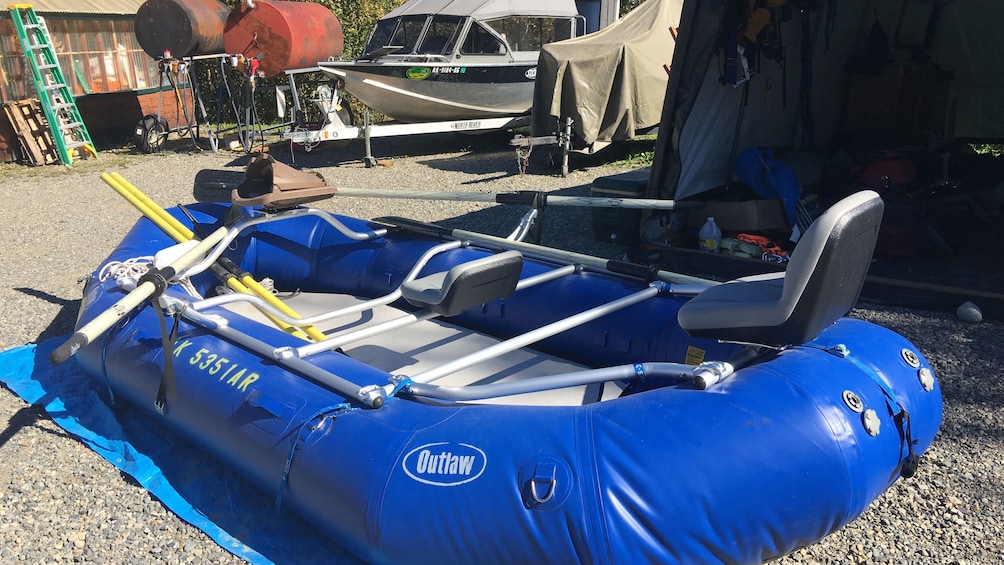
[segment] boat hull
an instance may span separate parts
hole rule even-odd
[[[372,563],[657,563],[760,562],[814,542],[853,519],[898,478],[911,449],[921,454],[933,441],[942,417],[941,393],[936,380],[925,387],[917,368],[931,368],[917,349],[897,333],[859,320],[840,319],[810,344],[789,348],[738,371],[733,377],[704,391],[655,380],[614,400],[569,407],[427,402],[401,395],[372,410],[238,346],[204,327],[183,322],[168,352],[173,362],[173,392],[162,414],[152,405],[163,380],[165,352],[156,313],[147,306],[129,317],[103,340],[79,351],[80,364],[101,384],[107,380],[116,395],[148,411],[292,507],[348,549]],[[234,258],[250,271],[274,274],[279,288],[375,295],[394,285],[436,239],[404,233],[365,243],[354,242],[309,218],[259,229],[232,245]],[[737,351],[734,345],[686,337],[675,324],[675,313],[686,299],[660,296],[538,344],[540,349],[593,366],[639,361],[682,361],[695,347],[716,360]],[[644,282],[598,273],[584,273],[518,292],[506,301],[463,313],[450,322],[503,336],[518,335],[547,321],[644,288]],[[359,384],[387,385],[389,374],[334,351],[312,356],[312,363]],[[171,243],[145,220],[139,222],[109,259],[146,255]],[[91,281],[85,290],[80,323],[85,323],[121,297],[113,282]],[[270,343],[294,347],[304,342],[280,330],[240,316],[229,316],[228,325]],[[429,262],[428,273],[488,252],[465,247]],[[202,205],[196,217],[207,226],[222,224],[224,206]],[[552,264],[525,258],[524,277],[553,268]],[[878,427],[864,425],[863,409],[874,409]],[[906,431],[893,406],[910,412]],[[207,289],[214,283],[201,274],[195,285]],[[346,218],[349,227],[364,228],[363,222]],[[847,404],[848,390],[861,406]]]
[[[408,122],[471,120],[529,114],[532,104],[536,62],[492,65],[477,65],[432,63],[358,62],[320,63],[320,68],[327,74],[344,82],[344,89],[370,108],[397,120]]]

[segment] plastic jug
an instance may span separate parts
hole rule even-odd
[[[721,231],[715,222],[713,217],[708,217],[706,222],[701,228],[699,232],[699,248],[703,251],[710,253],[718,253],[722,235]]]

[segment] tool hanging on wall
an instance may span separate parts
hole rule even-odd
[[[91,156],[97,158],[97,153],[61,70],[43,19],[37,16],[31,4],[16,4],[9,6],[10,14],[23,51],[31,69],[35,88],[39,98],[61,162],[68,166],[72,165],[74,154],[78,153],[84,158]]]

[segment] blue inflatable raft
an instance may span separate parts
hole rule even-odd
[[[901,476],[909,477],[940,427],[942,392],[930,366],[915,346],[893,331],[845,316],[857,299],[883,210],[878,195],[863,191],[831,207],[804,235],[785,273],[715,285],[660,271],[392,217],[367,222],[301,206],[305,198],[247,206],[199,203],[139,221],[85,288],[77,334],[52,355],[58,363],[71,355],[115,397],[143,408],[259,485],[358,556],[372,563],[758,563],[812,543],[850,522]],[[235,279],[275,288],[267,297],[242,291]],[[202,241],[175,245],[188,228]]]

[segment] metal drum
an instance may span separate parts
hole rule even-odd
[[[307,2],[269,1],[258,0],[250,3],[252,7],[242,4],[232,10],[226,21],[223,35],[225,50],[231,54],[241,54],[248,58],[259,58],[258,70],[266,77],[276,76],[286,70],[316,66],[317,62],[342,55],[344,39],[341,23],[329,9],[321,5]]]
[[[224,45],[223,32],[229,8],[217,0],[147,0],[138,8],[135,20],[135,34],[140,45],[146,53],[152,57],[162,57],[167,50],[175,57],[222,53]]]

